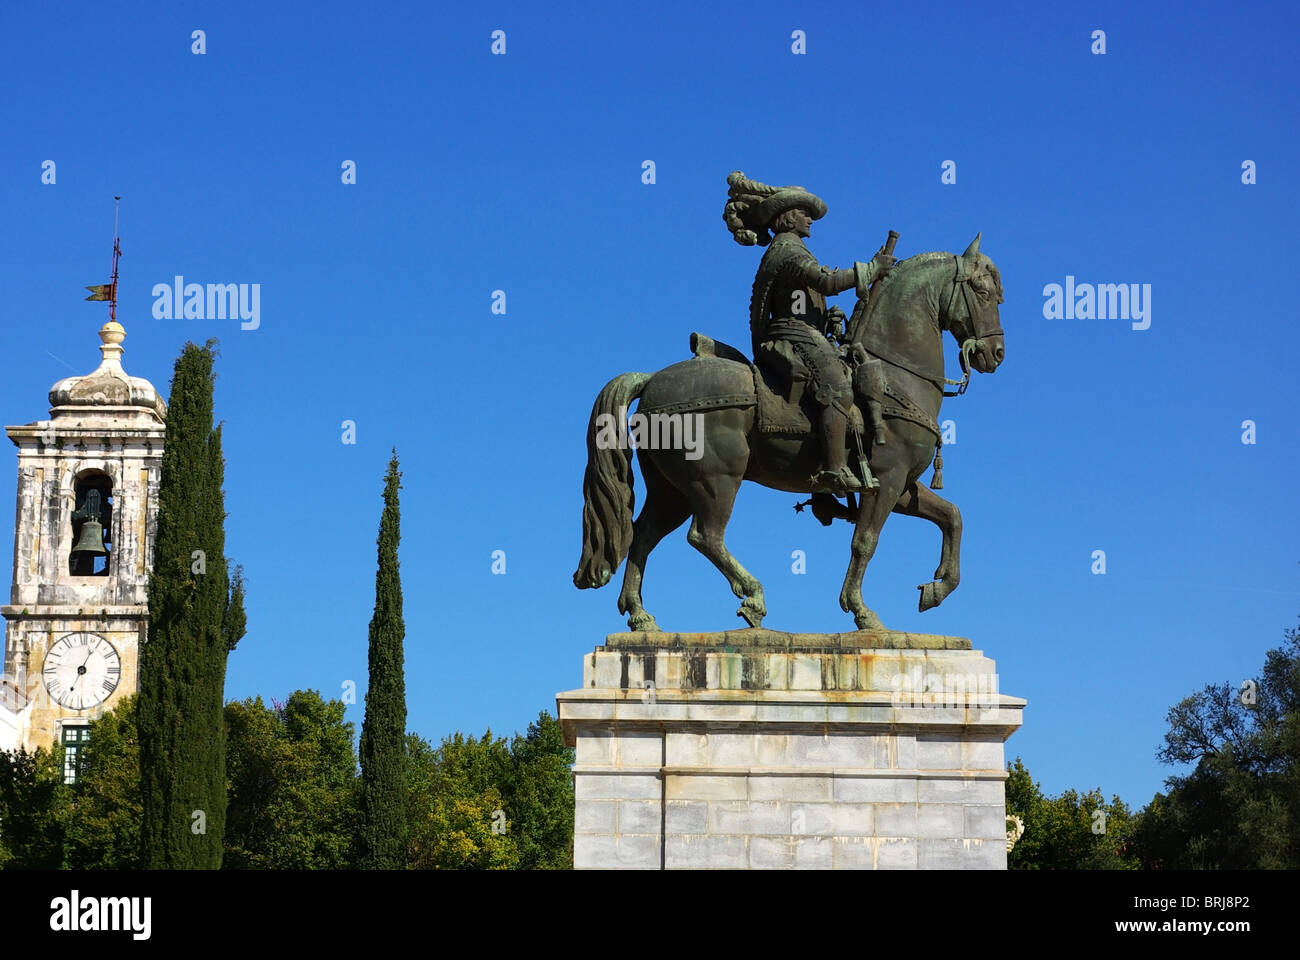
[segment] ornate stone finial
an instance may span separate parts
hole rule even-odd
[[[120,323],[112,320],[103,325],[98,332],[102,343],[100,348],[103,359],[101,369],[106,367],[121,370],[121,356],[125,349],[120,345],[126,336],[124,328]]]
[[[109,321],[100,328],[99,335],[102,341],[107,344],[120,344],[124,339],[126,334],[123,326],[116,321]]]

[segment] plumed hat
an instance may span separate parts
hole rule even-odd
[[[767,245],[771,240],[769,226],[775,218],[786,211],[800,207],[808,210],[815,221],[826,214],[827,206],[820,198],[800,186],[775,187],[748,179],[741,171],[734,171],[726,178],[729,185],[728,200],[724,209],[724,219],[735,240],[742,245]]]

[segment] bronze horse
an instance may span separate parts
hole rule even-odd
[[[588,431],[588,464],[584,475],[583,552],[573,581],[579,589],[604,586],[626,557],[627,565],[618,604],[631,630],[654,631],[660,628],[642,603],[641,588],[647,557],[662,538],[692,518],[687,540],[720,570],[742,602],[737,614],[758,628],[766,614],[762,585],[726,550],[724,536],[736,496],[744,479],[786,492],[805,493],[821,455],[816,437],[775,437],[758,431],[754,371],[725,346],[717,356],[698,356],[655,373],[625,373],[608,382],[595,400]],[[883,623],[862,599],[862,580],[890,512],[922,517],[936,524],[942,532],[940,562],[932,582],[920,585],[920,611],[939,605],[960,583],[961,512],[918,479],[935,456],[940,406],[945,395],[942,334],[947,329],[959,343],[965,375],[994,372],[1005,357],[999,310],[1003,292],[998,269],[979,249],[978,235],[964,254],[926,253],[899,262],[877,285],[869,312],[861,298],[850,321],[847,341],[853,351],[880,358],[888,382],[883,440],[863,445],[880,488],[861,493],[861,503],[814,510],[825,524],[832,514],[855,522],[852,553],[839,598],[841,609],[854,615],[858,629],[883,629]],[[636,444],[647,491],[645,504],[634,522],[632,454],[627,445],[598,442],[600,425],[627,416],[628,407],[639,397],[641,408],[698,414],[704,442],[693,458],[681,449],[652,449]]]

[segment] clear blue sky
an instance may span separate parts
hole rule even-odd
[[[1004,278],[1007,362],[943,409],[959,430],[945,457],[946,491],[966,518],[962,587],[936,612],[916,613],[916,590],[938,563],[936,528],[894,516],[866,580],[866,599],[892,628],[967,636],[998,663],[1004,692],[1028,698],[1024,728],[1007,743],[1049,791],[1097,786],[1142,805],[1170,772],[1154,760],[1169,706],[1206,683],[1250,677],[1300,611],[1295,369],[1297,86],[1295,9],[1275,4],[1054,5],[670,4],[134,4],[8,5],[0,31],[4,324],[0,413],[7,424],[43,419],[52,382],[93,368],[104,305],[83,302],[83,285],[107,281],[113,195],[122,194],[121,319],[127,330],[125,368],[165,389],[182,343],[220,337],[217,410],[226,423],[228,551],[248,572],[250,632],[230,661],[228,697],[364,685],[382,476],[393,445],[404,467],[402,564],[410,728],[434,740],[454,730],[515,732],[580,682],[582,655],[622,626],[616,590],[575,591],[586,420],[596,391],[613,375],[685,359],[692,329],[745,345],[749,288],[760,252],[734,244],[721,219],[728,171],[810,187],[830,205],[808,243],[824,263],[845,267],[900,230],[898,254],[964,249],[977,230]],[[770,627],[808,632],[852,629],[836,604],[851,532],[793,514],[794,497],[746,485],[728,543],[766,587]],[[681,530],[651,557],[645,602],[668,630],[733,628],[736,598]],[[194,282],[261,283],[261,322],[153,319],[151,287],[179,274]],[[1066,279],[1152,284],[1152,322],[1043,319],[1043,287]],[[0,504],[13,502],[14,460],[0,471]],[[489,54],[492,30],[506,30],[507,55]],[[807,55],[790,53],[792,30],[807,31]],[[1090,54],[1092,30],[1106,30],[1107,54]],[[490,313],[494,289],[507,291],[507,315]],[[807,551],[807,575],[790,573],[794,549]],[[206,30],[206,55],[191,54],[192,30]],[[1092,551],[1106,551],[1107,574],[1090,573]],[[42,161],[56,161],[57,184],[41,184]],[[340,184],[343,161],[356,161],[357,184]],[[957,184],[940,183],[943,161],[956,161]],[[1244,160],[1257,163],[1257,185],[1241,184]],[[1257,444],[1241,443],[1244,419],[1257,422]],[[496,549],[506,551],[507,575],[490,574]],[[641,183],[642,161],[657,163],[657,184]],[[351,419],[360,442],[343,445],[341,422]]]

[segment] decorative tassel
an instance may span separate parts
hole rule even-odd
[[[932,490],[938,490],[943,489],[943,481],[942,474],[943,462],[941,450],[942,450],[942,441],[941,439],[936,442],[936,449],[934,461],[934,473],[931,481],[929,485]]]

